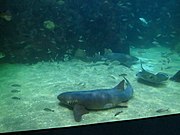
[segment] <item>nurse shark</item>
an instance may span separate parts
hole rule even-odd
[[[82,115],[87,113],[91,110],[101,110],[113,108],[122,106],[120,104],[127,101],[133,97],[133,89],[129,81],[124,77],[124,78],[118,85],[113,88],[109,89],[101,89],[91,90],[72,92],[65,92],[58,95],[57,97],[61,104],[71,108],[73,111],[74,118],[76,122],[80,122],[82,117]],[[126,83],[126,89],[125,86],[125,81]]]

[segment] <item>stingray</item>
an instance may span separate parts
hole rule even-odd
[[[160,84],[164,82],[169,79],[169,77],[166,73],[160,72],[159,72],[155,74],[147,71],[143,68],[142,63],[141,61],[141,68],[142,70],[136,74],[136,75],[138,79],[139,80],[140,80],[154,84]]]

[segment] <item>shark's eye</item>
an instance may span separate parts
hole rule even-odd
[[[149,74],[149,78],[152,79],[155,77],[151,75],[150,76]]]

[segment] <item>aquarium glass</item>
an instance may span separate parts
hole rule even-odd
[[[98,123],[115,122],[176,114],[180,114],[180,6],[179,0],[0,0],[0,133],[43,129],[68,127],[93,124]]]

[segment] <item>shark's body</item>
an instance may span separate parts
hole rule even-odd
[[[121,104],[119,103],[125,102],[132,98],[133,94],[133,89],[131,85],[127,79],[125,78],[124,78],[125,80],[123,80],[115,87],[111,89],[102,89],[92,90],[73,92],[66,92],[59,95],[58,96],[57,98],[59,99],[61,103],[70,107],[73,109],[74,117],[77,122],[79,122],[80,121],[83,114],[88,113],[88,110],[99,110],[112,108],[117,107]],[[124,87],[124,83],[126,79],[127,86],[126,87],[125,89]]]

